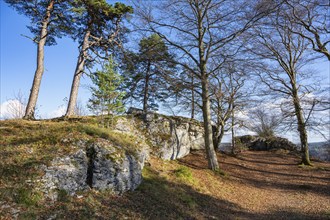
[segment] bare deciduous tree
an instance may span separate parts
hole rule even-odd
[[[231,130],[233,134],[234,132],[233,130],[236,123],[235,120],[235,112],[240,105],[242,100],[239,100],[244,96],[240,91],[244,85],[245,78],[244,74],[237,69],[238,64],[234,62],[229,62],[221,69],[223,70],[218,72],[212,76],[210,90],[212,94],[211,97],[211,107],[214,118],[215,123],[214,124],[215,131],[214,132],[214,144],[215,148],[219,149],[220,147],[221,141],[225,133]]]
[[[22,93],[20,89],[16,94],[15,92],[12,98],[7,100],[7,102],[6,109],[2,111],[5,111],[3,116],[5,120],[6,119],[19,119],[24,117],[22,116],[24,116],[27,103],[27,100],[23,93]]]
[[[283,7],[277,14],[269,19],[267,23],[254,29],[253,36],[257,36],[254,47],[250,51],[265,61],[260,67],[260,79],[270,90],[283,95],[284,100],[289,100],[289,107],[285,109],[290,109],[290,116],[294,116],[296,118],[295,122],[300,138],[302,153],[302,163],[310,166],[307,131],[306,128],[309,117],[305,117],[301,99],[313,91],[313,86],[308,82],[304,81],[305,75],[303,71],[303,66],[311,62],[312,57],[308,56],[307,52],[310,43],[301,35],[297,35],[291,32],[292,28],[296,30],[299,28],[295,22],[283,12]]]
[[[168,48],[176,52],[178,58],[175,63],[194,74],[194,76],[200,80],[202,89],[202,108],[204,124],[205,138],[205,143],[209,168],[216,171],[219,167],[213,144],[211,120],[209,81],[209,76],[219,69],[222,65],[208,65],[213,59],[242,33],[249,28],[271,10],[274,4],[257,4],[257,1],[240,1],[192,0],[170,0],[168,1],[154,2],[150,1],[144,2],[140,1],[136,2],[136,13],[142,20],[144,30],[156,33],[168,44]],[[187,63],[192,62],[197,69],[193,69]]]
[[[308,40],[311,44],[313,50],[326,56],[330,62],[330,53],[327,47],[330,41],[330,12],[329,14],[330,6],[330,2],[327,0],[285,0],[285,4],[289,6],[288,13],[292,20],[297,26],[290,27],[290,31]]]
[[[282,120],[282,116],[278,114],[276,114],[269,109],[267,110],[264,108],[261,108],[253,110],[250,113],[251,122],[248,126],[249,129],[257,133],[258,136],[263,137],[273,137],[277,131],[277,130],[281,124]]]

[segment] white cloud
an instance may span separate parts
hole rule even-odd
[[[47,119],[52,118],[60,117],[64,115],[66,111],[66,106],[59,106],[58,108],[54,110],[49,113],[43,114],[42,113],[41,118]]]
[[[24,114],[26,106],[22,104],[19,100],[12,99],[4,102],[0,105],[0,119],[6,119],[21,118],[25,115]]]

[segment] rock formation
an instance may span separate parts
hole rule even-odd
[[[279,137],[266,137],[268,138],[262,137],[249,135],[245,135],[245,136],[236,137],[235,140],[238,145],[243,148],[246,148],[252,150],[266,150],[281,149],[293,151],[297,150],[297,146],[293,143],[291,142],[287,139]]]
[[[126,134],[134,139],[130,146],[124,147],[103,138],[88,140],[81,140],[76,143],[72,143],[72,153],[64,157],[55,158],[48,167],[44,167],[45,174],[41,180],[42,186],[40,187],[47,197],[52,199],[56,199],[58,193],[61,189],[70,194],[74,194],[78,191],[90,189],[104,190],[107,189],[119,194],[129,190],[133,190],[137,188],[142,180],[142,170],[145,162],[149,157],[149,153],[166,160],[172,160],[186,156],[193,149],[204,149],[203,128],[199,122],[179,117],[170,117],[154,113],[150,113],[144,114],[140,111],[131,109],[130,114],[124,117],[117,118],[111,130],[112,132]]]
[[[74,153],[63,158],[57,158],[52,161],[50,166],[44,168],[45,174],[42,180],[43,185],[41,188],[49,198],[56,199],[58,190],[63,190],[72,195],[73,194],[78,191],[89,189],[95,189],[100,190],[109,189],[116,193],[122,193],[126,191],[136,189],[142,181],[142,171],[145,159],[147,156],[143,150],[134,152],[129,152],[122,147],[113,145],[110,141],[101,139],[92,143],[84,142],[79,144],[80,149]]]
[[[180,117],[171,117],[151,112],[144,114],[138,109],[132,108],[127,112],[135,117],[141,118],[140,129],[144,131],[146,137],[151,145],[153,154],[165,160],[173,160],[184,157],[190,153],[190,149],[191,150],[205,149],[204,142],[204,132],[202,124],[200,122],[186,118]]]

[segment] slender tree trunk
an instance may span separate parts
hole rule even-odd
[[[202,102],[203,102],[202,106],[204,125],[204,129],[205,137],[204,137],[206,153],[207,153],[208,165],[209,169],[214,171],[219,170],[219,165],[217,160],[217,156],[214,148],[213,141],[213,135],[211,121],[211,112],[210,103],[209,90],[209,86],[206,63],[207,61],[205,57],[205,47],[203,39],[204,37],[203,29],[204,31],[203,23],[202,12],[198,10],[198,36],[199,66],[201,79],[202,89]]]
[[[309,153],[308,138],[305,123],[304,121],[299,99],[298,92],[295,85],[293,85],[293,99],[295,111],[295,114],[297,118],[298,126],[298,130],[300,138],[301,146],[302,160],[302,164],[308,165],[312,165],[311,164],[309,156]]]
[[[70,117],[75,115],[75,109],[77,101],[79,85],[80,85],[80,79],[83,74],[84,70],[85,63],[87,55],[87,51],[89,46],[89,42],[90,32],[88,29],[85,34],[83,43],[82,48],[79,55],[74,75],[71,89],[69,101],[67,110],[65,116],[66,117]]]
[[[218,125],[218,126],[215,137],[213,138],[215,139],[214,142],[214,147],[216,151],[220,149],[221,142],[224,135],[224,125],[222,124],[220,125]]]
[[[149,61],[147,65],[147,70],[145,80],[144,96],[143,103],[143,112],[146,113],[147,113],[148,107],[149,89],[149,87],[150,67],[151,65]]]
[[[195,113],[195,101],[194,86],[194,76],[192,73],[191,78],[191,93],[192,97],[190,98],[192,98],[191,109],[191,119],[194,119]]]
[[[224,123],[222,119],[221,118],[221,113],[220,98],[217,98],[216,102],[217,104],[217,121],[216,128],[214,133],[213,138],[214,147],[216,151],[220,149],[220,146],[222,138],[224,134]]]
[[[40,34],[40,38],[38,43],[37,52],[37,68],[35,72],[33,83],[30,92],[28,103],[25,112],[24,119],[33,120],[35,117],[35,110],[39,92],[42,76],[44,72],[44,47],[46,43],[48,32],[48,27],[50,20],[51,14],[54,7],[54,4],[55,0],[51,0],[48,5],[47,9],[46,14],[42,22],[42,26]]]
[[[211,119],[210,106],[210,102],[208,86],[208,81],[206,75],[207,74],[203,74],[202,79],[202,93],[203,107],[202,105],[203,113],[204,125],[205,139],[204,137],[206,151],[208,160],[208,165],[211,170],[217,170],[220,168],[219,167],[215,150],[214,151],[212,132]]]
[[[235,136],[234,123],[235,125],[234,121],[235,123],[234,119],[235,119],[234,105],[233,103],[232,111],[231,130],[232,140],[232,144],[231,153],[234,154],[235,154],[235,146],[236,148],[235,143]]]

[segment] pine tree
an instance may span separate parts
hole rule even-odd
[[[39,92],[41,81],[44,71],[44,46],[52,45],[56,44],[56,38],[62,37],[64,35],[70,33],[72,22],[69,9],[71,1],[57,0],[37,0],[33,1],[21,0],[6,0],[4,1],[20,13],[26,16],[31,20],[31,24],[28,27],[33,35],[32,39],[37,45],[37,65],[31,90],[24,117],[26,119],[34,119],[35,110]]]
[[[101,115],[101,123],[105,126],[109,126],[105,119],[105,116],[109,116],[111,120],[115,114],[123,113],[125,110],[122,100],[125,94],[125,93],[118,90],[123,80],[121,76],[117,73],[117,66],[112,58],[109,58],[108,62],[104,65],[102,70],[97,71],[90,76],[92,81],[94,85],[91,89],[92,93],[92,97],[89,101],[89,106],[88,104],[89,109],[93,111],[97,115]]]
[[[149,110],[157,110],[159,102],[164,101],[168,95],[166,79],[175,70],[175,66],[170,62],[174,57],[168,52],[168,48],[162,40],[156,33],[150,36],[141,40],[139,44],[139,52],[137,53],[130,52],[127,56],[125,69],[126,68],[127,73],[125,74],[126,84],[126,88],[127,94],[126,99],[131,98],[136,101],[142,102],[143,106],[143,111],[146,112]]]
[[[122,29],[120,24],[124,16],[133,12],[133,8],[121,3],[115,3],[115,5],[110,5],[104,0],[95,0],[91,1],[87,0],[75,0],[73,5],[74,7],[73,11],[75,15],[76,22],[74,34],[72,36],[73,39],[78,39],[79,45],[79,55],[73,79],[70,95],[68,106],[65,116],[68,117],[74,116],[74,110],[76,105],[78,94],[78,90],[81,76],[84,72],[86,65],[93,65],[93,60],[91,57],[91,51],[99,57],[101,52],[106,55],[114,46],[114,44],[120,44],[120,38]]]

